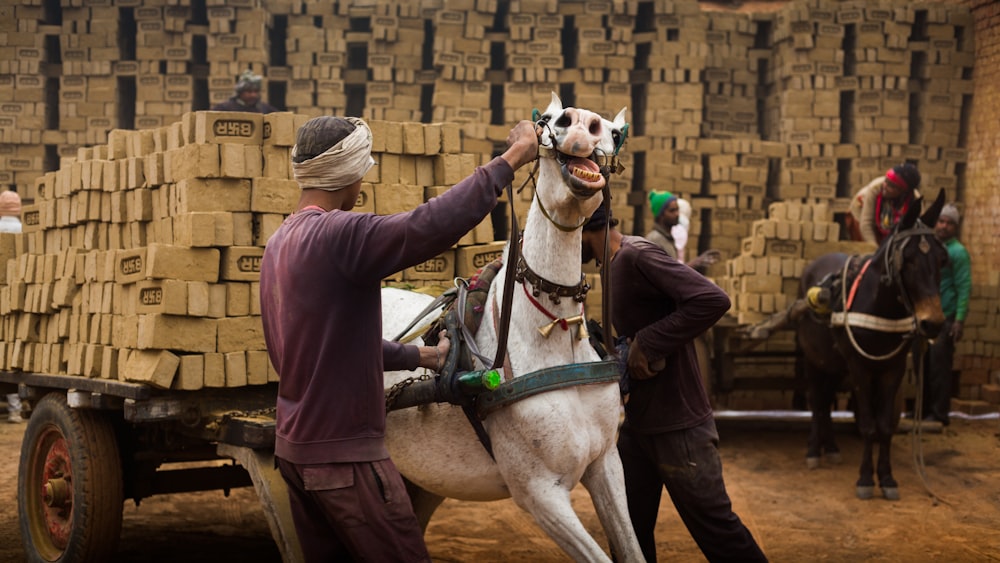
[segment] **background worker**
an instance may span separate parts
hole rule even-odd
[[[277,109],[261,99],[262,77],[248,69],[240,75],[234,88],[234,95],[226,101],[212,107],[211,111],[233,111],[259,113],[266,114],[278,111]]]
[[[507,150],[444,193],[408,212],[384,216],[351,212],[360,191],[362,179],[373,164],[371,131],[362,119],[324,116],[310,119],[299,130],[291,154],[294,177],[303,191],[296,209],[270,237],[262,259],[260,278],[261,310],[267,350],[280,378],[277,398],[275,455],[289,491],[294,523],[307,561],[430,561],[422,534],[401,477],[385,448],[385,399],[382,372],[431,365],[440,370],[443,357],[423,358],[416,348],[382,340],[381,281],[389,275],[425,261],[447,250],[488,215],[518,168],[537,157],[537,132],[531,122],[523,121],[510,131]]]
[[[22,233],[22,224],[20,220],[21,208],[21,199],[15,191],[7,190],[0,193],[0,232],[13,233]],[[8,423],[20,423],[24,421],[22,414],[22,404],[15,385],[14,392],[6,393],[8,416]]]
[[[629,395],[617,445],[623,465],[629,514],[646,561],[656,561],[655,527],[662,491],[664,487],[693,539],[709,561],[767,561],[753,537],[734,512],[724,484],[713,410],[699,371],[693,340],[716,323],[731,306],[727,293],[706,278],[669,256],[662,248],[641,237],[621,235],[602,204],[583,228],[582,259],[584,263],[605,255],[605,226],[610,257],[612,324],[618,335],[629,342],[626,359],[629,378]]]
[[[883,177],[877,178],[859,190],[852,199],[848,213],[845,218],[849,239],[857,241],[866,241],[878,244],[889,234],[910,206],[920,195],[917,189],[921,181],[921,176],[916,166],[910,163],[903,163],[888,170]]]
[[[680,225],[681,210],[679,197],[668,191],[650,191],[649,198],[650,204],[654,219],[654,228],[645,236],[648,240],[661,247],[668,255],[684,264],[680,251],[686,243],[686,236],[683,244],[679,245],[674,232],[674,228]],[[686,264],[700,273],[704,274],[711,265],[716,263],[721,257],[721,253],[717,250],[708,250]]]
[[[962,338],[964,321],[968,312],[968,305],[971,292],[971,271],[969,253],[956,236],[961,220],[959,211],[954,205],[948,204],[942,209],[935,227],[935,235],[946,247],[950,260],[942,271],[940,288],[941,304],[946,319],[940,334],[928,348],[925,357],[923,396],[923,420],[939,421],[946,426],[950,423],[949,417],[951,396],[954,385],[953,364],[956,343]]]

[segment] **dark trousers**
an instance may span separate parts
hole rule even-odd
[[[955,348],[954,338],[950,334],[954,319],[947,319],[942,327],[939,337],[928,347],[925,357],[924,367],[923,398],[923,415],[940,421],[944,424],[948,424],[953,383],[953,363]]]
[[[298,465],[278,458],[279,469],[288,486],[291,509],[296,530],[306,561],[310,563],[352,561],[387,562],[429,562],[430,558],[423,539],[423,535],[401,477],[390,459],[369,462]]]
[[[695,428],[655,434],[639,434],[623,426],[618,441],[618,447],[623,465],[629,513],[646,561],[656,562],[656,547],[654,532],[663,487],[665,487],[685,526],[707,559],[712,562],[746,562],[767,560],[750,533],[732,509],[723,479],[721,460],[718,454],[718,435],[712,419]]]

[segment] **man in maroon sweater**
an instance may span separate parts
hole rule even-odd
[[[607,236],[609,248],[613,326],[617,334],[630,340],[628,351],[629,395],[617,445],[623,465],[630,518],[647,561],[656,561],[655,526],[664,485],[685,526],[709,561],[755,562],[767,560],[748,530],[733,511],[724,483],[712,407],[703,385],[693,339],[715,324],[730,308],[730,299],[720,288],[699,273],[669,256],[661,247],[639,236],[626,236],[611,228]],[[602,205],[583,228],[583,263],[605,256],[605,227],[610,220]]]
[[[302,191],[297,209],[270,238],[262,260],[260,289],[264,332],[270,358],[280,377],[277,404],[275,454],[289,489],[296,529],[307,561],[430,561],[429,556],[401,478],[386,449],[383,371],[440,366],[435,349],[386,342],[382,339],[380,285],[386,276],[439,255],[482,221],[495,206],[504,186],[513,181],[514,171],[537,156],[537,135],[531,122],[521,122],[509,133],[507,150],[451,189],[409,212],[384,216],[351,212],[360,191],[361,180],[373,164],[370,129],[361,119],[323,116],[312,119],[300,128],[292,153],[293,171]]]

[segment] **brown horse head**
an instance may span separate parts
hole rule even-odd
[[[945,320],[941,305],[940,294],[941,271],[947,261],[947,251],[934,234],[933,228],[944,204],[945,193],[942,189],[934,202],[923,215],[919,215],[921,207],[919,199],[910,207],[893,232],[883,243],[879,253],[883,253],[887,269],[883,273],[883,281],[897,284],[903,301],[913,316],[920,334],[929,338],[937,337]]]

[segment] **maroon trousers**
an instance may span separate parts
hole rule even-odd
[[[369,462],[298,465],[278,458],[279,469],[288,486],[291,508],[296,531],[307,562],[363,561],[378,562],[430,562],[420,525],[417,520],[400,474],[390,459]]]

